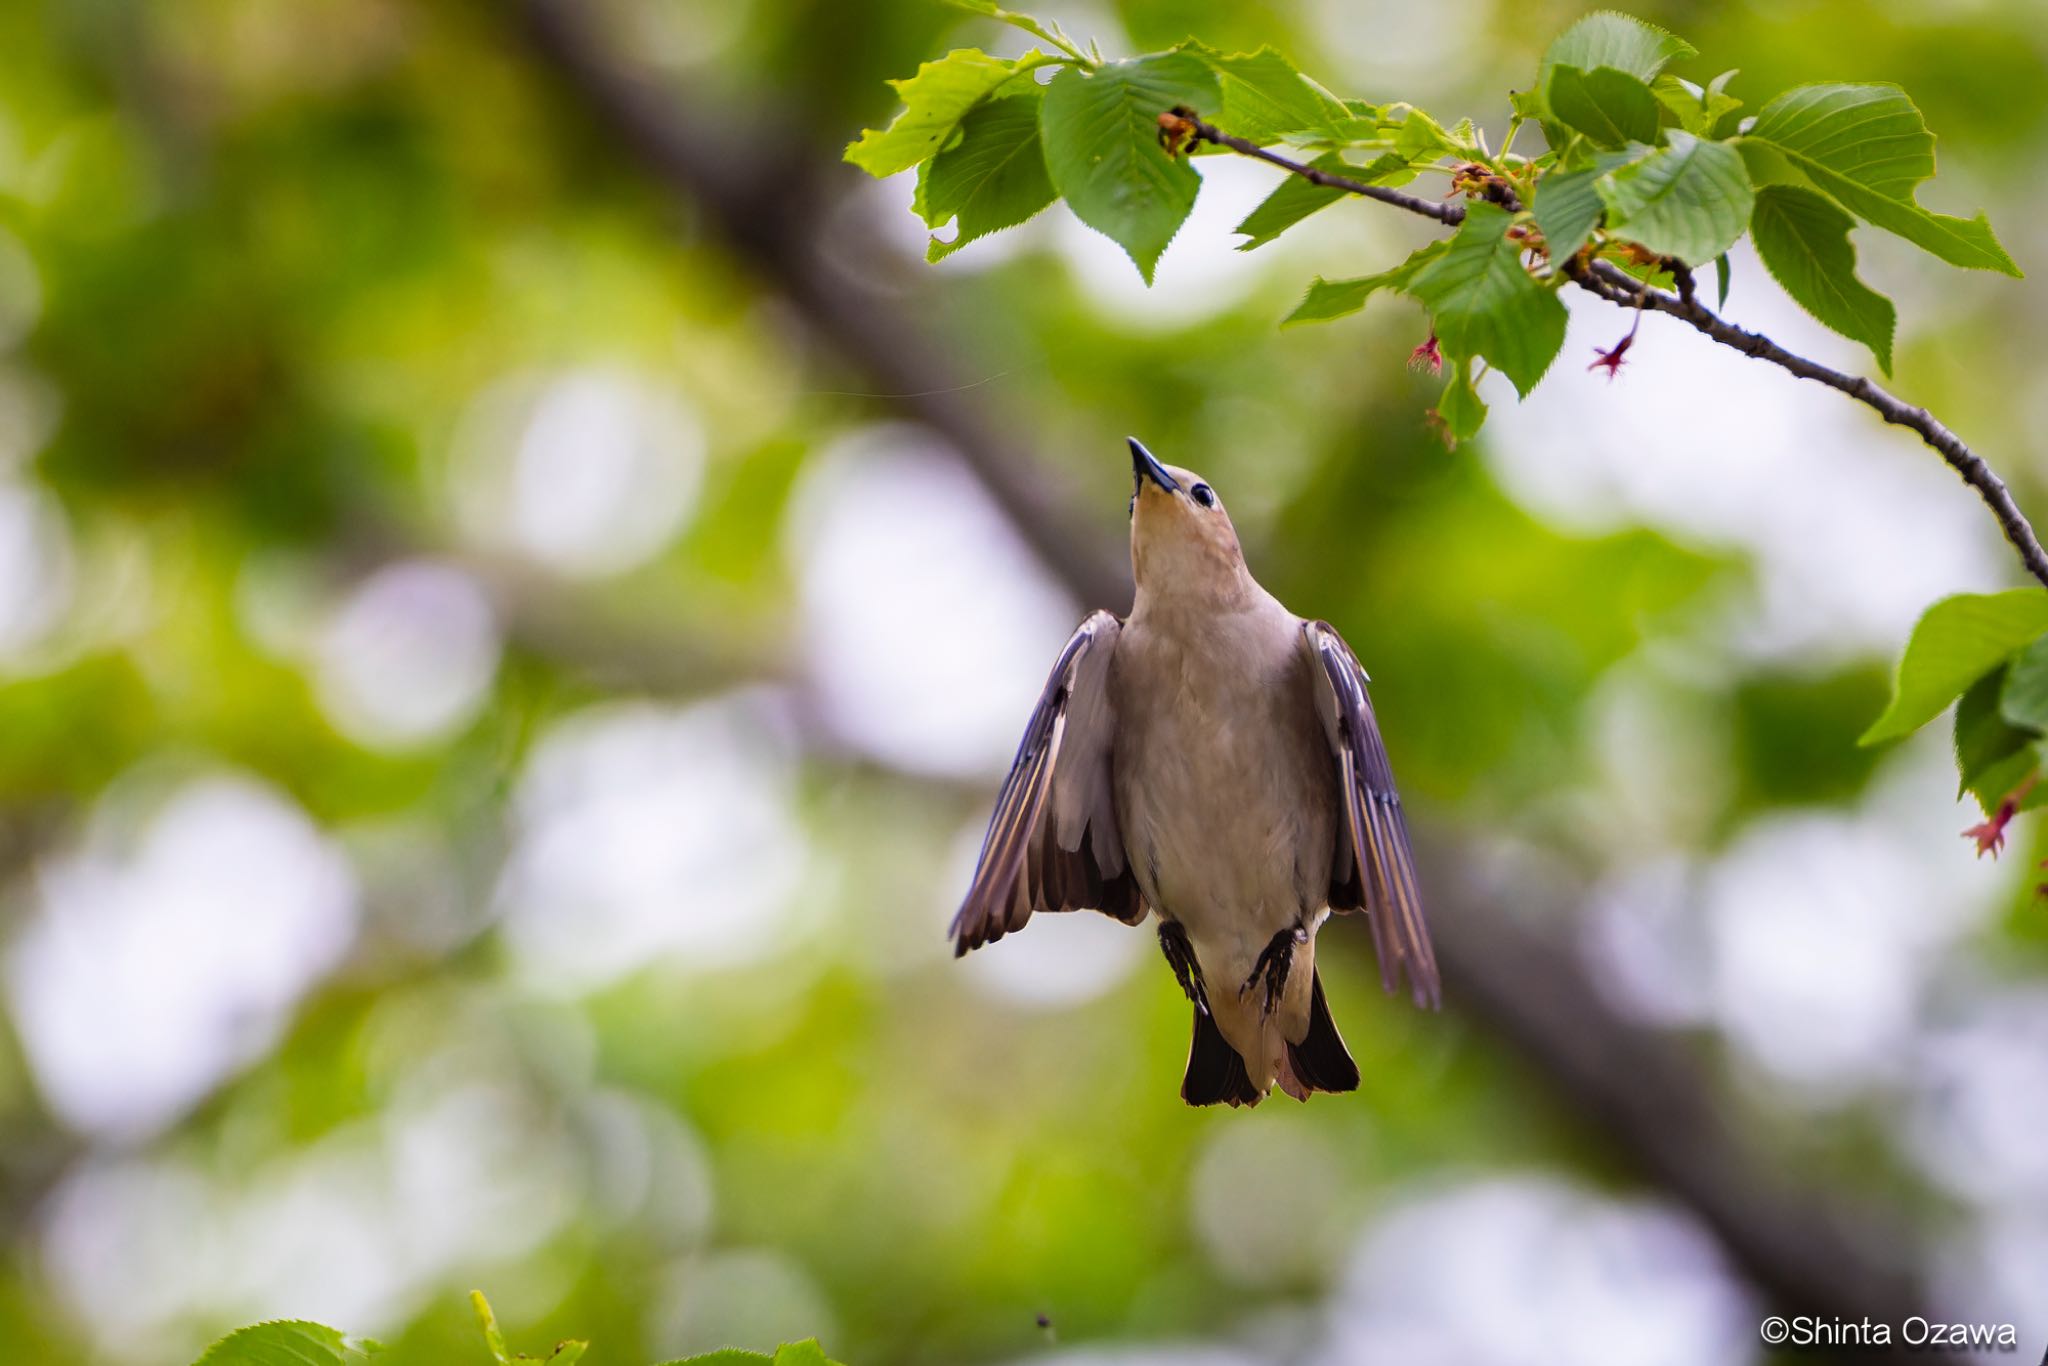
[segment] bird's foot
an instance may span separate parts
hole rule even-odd
[[[1184,928],[1176,921],[1161,919],[1158,934],[1162,950],[1183,991],[1201,1013],[1207,1014],[1209,1009],[1199,967]]]
[[[1263,983],[1262,1015],[1270,1016],[1277,1007],[1284,992],[1296,946],[1308,942],[1308,933],[1303,927],[1297,925],[1278,932],[1261,953],[1248,977],[1240,989],[1240,995],[1247,994]]]

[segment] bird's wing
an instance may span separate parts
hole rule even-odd
[[[1108,685],[1109,666],[1121,631],[1117,618],[1100,610],[1085,620],[1063,649],[1030,718],[1011,769],[1001,789],[972,882],[950,928],[959,955],[1021,928],[1033,912],[1095,909],[1134,925],[1147,911],[1128,866],[1116,817],[1111,778],[1111,756],[1115,725]]]
[[[1400,801],[1368,692],[1366,674],[1342,637],[1324,621],[1309,621],[1302,628],[1303,647],[1309,655],[1320,717],[1335,760],[1345,821],[1332,876],[1329,903],[1333,910],[1367,910],[1385,988],[1392,992],[1405,971],[1415,1003],[1435,1006],[1440,1000],[1439,974],[1423,912],[1420,890]]]

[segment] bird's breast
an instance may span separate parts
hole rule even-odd
[[[1255,956],[1276,931],[1322,908],[1327,890],[1336,819],[1334,775],[1291,622],[1223,622],[1198,635],[1126,628],[1111,681],[1119,723],[1112,764],[1119,821],[1146,897],[1162,913],[1182,922],[1198,942],[1230,941],[1227,957]]]

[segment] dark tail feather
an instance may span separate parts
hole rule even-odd
[[[1318,971],[1312,978],[1308,1031],[1300,1044],[1288,1044],[1289,1061],[1296,1077],[1312,1091],[1345,1092],[1357,1089],[1360,1079],[1359,1071],[1337,1031],[1328,1009]],[[1189,1076],[1193,1077],[1192,1062]]]
[[[1194,1107],[1228,1102],[1232,1106],[1257,1104],[1262,1097],[1252,1086],[1243,1059],[1225,1039],[1212,1017],[1198,1006],[1194,1013],[1194,1033],[1181,1093],[1185,1102]]]

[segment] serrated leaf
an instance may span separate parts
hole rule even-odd
[[[1954,751],[1959,773],[1958,797],[1966,793],[1975,795],[1987,813],[2037,767],[2038,757],[2032,746],[2040,737],[2039,730],[2012,725],[2001,714],[2001,695],[2009,676],[2009,666],[2001,665],[1974,682],[1957,701],[1953,735]]]
[[[1039,115],[1044,157],[1053,184],[1081,220],[1121,244],[1150,284],[1158,258],[1190,212],[1200,187],[1200,176],[1185,160],[1169,155],[1159,142],[1158,115],[1179,106],[1213,111],[1221,99],[1216,77],[1204,62],[1188,53],[1172,53],[1106,64],[1092,71],[1067,66],[1047,87]]]
[[[1298,148],[1324,150],[1383,145],[1386,141],[1382,128],[1388,117],[1387,111],[1366,101],[1333,99],[1326,117],[1320,122],[1287,135],[1285,141]],[[1325,93],[1311,81],[1310,85],[1320,93]]]
[[[1703,264],[1728,250],[1748,226],[1755,196],[1740,153],[1727,144],[1707,141],[1673,128],[1664,149],[1614,171],[1597,183],[1608,212],[1608,229],[1655,252],[1691,264]]]
[[[932,238],[926,256],[934,263],[983,235],[1024,222],[1053,201],[1055,194],[1043,160],[1039,129],[1039,95],[1035,93],[986,100],[960,121],[961,139],[934,157],[922,170],[918,201],[928,226],[936,227],[957,216],[957,234],[951,243]]]
[[[1309,80],[1286,57],[1270,46],[1252,53],[1226,54],[1192,41],[1178,48],[1203,60],[1215,72],[1222,101],[1212,121],[1220,129],[1263,146],[1281,141],[1288,134],[1324,127],[1349,116],[1342,103]]]
[[[1618,12],[1600,11],[1581,18],[1550,44],[1541,63],[1545,75],[1554,67],[1569,66],[1584,70],[1605,66],[1623,71],[1646,83],[1654,79],[1669,62],[1697,55],[1694,47],[1665,30]]]
[[[1889,300],[1868,288],[1855,274],[1856,256],[1848,235],[1853,223],[1849,215],[1819,193],[1793,186],[1772,185],[1757,192],[1750,231],[1765,266],[1790,296],[1824,325],[1871,348],[1883,373],[1890,374],[1895,311]]]
[[[1964,268],[1993,270],[2019,279],[2024,274],[2000,244],[1983,213],[1969,219],[1934,213],[1909,200],[1892,200],[1876,194],[1819,164],[1801,160],[1801,166],[1816,185],[1864,220],[1917,245],[1942,260]]]
[[[1725,85],[1738,72],[1731,70],[1722,73],[1704,88],[1682,78],[1669,74],[1659,75],[1651,87],[1656,97],[1686,131],[1702,137],[1712,137],[1724,116],[1742,107],[1743,100],[1725,93]]]
[[[845,150],[845,159],[880,179],[911,168],[942,150],[968,111],[1011,77],[1048,60],[1035,51],[1014,62],[990,56],[975,49],[958,49],[935,61],[923,63],[913,77],[891,81],[905,107],[885,130],[868,129]]]
[[[1401,290],[1408,288],[1416,274],[1449,250],[1450,240],[1440,238],[1418,249],[1400,264],[1386,271],[1364,277],[1333,281],[1315,278],[1302,302],[1280,323],[1284,326],[1305,322],[1328,320],[1360,311],[1372,294],[1385,289]]]
[[[1236,247],[1241,251],[1249,251],[1272,240],[1311,214],[1344,197],[1345,191],[1317,184],[1298,176],[1289,175],[1233,230],[1249,239]],[[1315,169],[1334,174],[1350,174],[1352,169],[1339,153],[1331,152],[1317,158],[1309,164]]]
[[[827,1357],[816,1339],[806,1339],[800,1342],[783,1344],[774,1355],[731,1348],[722,1349],[669,1362],[661,1366],[841,1366]]]
[[[1914,198],[1917,186],[1934,175],[1934,140],[1920,113],[1900,87],[1887,84],[1826,84],[1797,87],[1765,105],[1745,139],[1765,143],[1787,157],[1820,189],[1860,218],[1906,239],[1953,265],[2022,274],[1997,240],[1983,214],[1967,219],[1934,213],[1921,207]]]
[[[2024,647],[2012,657],[1999,700],[1999,711],[2013,725],[2048,731],[2048,636],[2043,636]]]
[[[1235,248],[1246,252],[1269,242],[1311,214],[1348,195],[1347,191],[1322,185],[1291,174],[1233,230],[1250,238]],[[1313,169],[1346,176],[1368,184],[1399,184],[1413,178],[1414,171],[1404,159],[1393,153],[1386,153],[1365,167],[1353,167],[1340,153],[1330,152],[1309,163]]]
[[[1056,21],[1046,24],[1027,14],[1007,10],[988,0],[941,0],[952,7],[991,18],[1022,30],[1052,44],[1063,51],[1078,55],[1078,50]]]
[[[1494,205],[1478,201],[1468,204],[1466,218],[1444,253],[1418,271],[1407,290],[1428,306],[1445,353],[1456,357],[1481,356],[1507,375],[1523,396],[1539,380],[1562,346],[1566,324],[1565,308],[1552,291],[1533,280],[1520,262],[1521,245],[1507,236],[1512,216]]]
[[[353,1341],[337,1330],[308,1321],[272,1321],[239,1329],[214,1343],[193,1366],[359,1366],[370,1359],[372,1345]]]
[[[1858,740],[1863,746],[1909,734],[1939,714],[1979,678],[2048,631],[2048,593],[2036,588],[1989,594],[1954,595],[1934,604],[1917,623],[1899,664],[1889,705]]]
[[[1450,377],[1434,410],[1441,424],[1444,437],[1452,447],[1472,439],[1482,427],[1487,414],[1487,405],[1479,398],[1470,370],[1470,358],[1455,358],[1450,367]]]
[[[1603,213],[1604,204],[1596,185],[1600,172],[1593,167],[1580,170],[1550,173],[1539,180],[1534,195],[1533,212],[1552,262],[1565,262],[1584,245]]]
[[[1424,111],[1404,104],[1389,107],[1381,126],[1382,133],[1391,133],[1392,151],[1412,164],[1429,162],[1446,156],[1464,158],[1472,152],[1469,120],[1461,125],[1465,136],[1461,139]]]
[[[1559,66],[1552,71],[1549,95],[1551,114],[1561,123],[1581,133],[1601,147],[1618,148],[1634,143],[1647,143],[1655,141],[1659,127],[1659,103],[1649,86],[1626,72],[1605,65],[1586,72],[1570,66]]]

